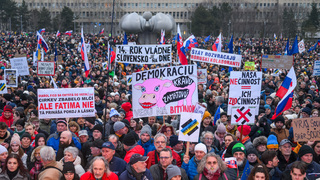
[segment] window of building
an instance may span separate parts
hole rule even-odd
[[[135,3],[135,7],[137,8],[138,7],[138,3]]]
[[[175,14],[176,15],[174,11],[172,16],[174,17],[172,18],[175,18]],[[171,12],[170,11],[170,13],[171,13]]]
[[[179,12],[177,12],[177,17],[179,20]]]
[[[176,8],[176,3],[173,3],[173,8]]]
[[[149,3],[147,3],[147,8],[149,8]]]
[[[145,8],[146,6],[145,2],[144,4],[143,2],[142,7]]]

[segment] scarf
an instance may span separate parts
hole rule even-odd
[[[41,170],[43,167],[42,163],[41,162],[41,161],[36,160],[34,164],[34,166],[30,171],[30,175],[32,180],[34,180],[38,179],[38,176],[41,171]]]
[[[205,166],[203,173],[204,176],[209,180],[218,180],[218,179],[220,176],[220,169],[218,169],[215,173],[211,174]]]
[[[241,143],[243,144],[251,137],[247,136],[246,137],[242,139]]]
[[[224,137],[220,138],[215,132],[214,135],[215,139],[219,140],[220,146],[222,145],[224,141]]]
[[[7,175],[8,175],[10,180],[11,180],[18,174],[19,168],[16,169],[16,170],[12,172],[8,170],[7,171]]]

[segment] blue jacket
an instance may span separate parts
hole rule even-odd
[[[132,172],[130,164],[127,164],[126,169],[119,177],[119,180],[137,180],[132,174]],[[149,170],[150,169],[146,169],[146,170],[143,175],[141,179],[142,180],[153,180],[153,178]]]
[[[312,161],[307,167],[306,174],[306,178],[309,180],[315,180],[319,178],[320,176],[320,165],[314,161]],[[290,171],[292,164],[293,163],[289,164],[286,168],[285,173],[284,171],[282,178],[283,176],[283,179],[287,177],[290,177]]]
[[[156,149],[153,142],[155,141],[151,138],[148,142],[144,143],[142,143],[141,138],[138,142],[138,145],[141,145],[145,151],[144,156],[148,156],[146,155],[151,151],[155,150]]]
[[[274,180],[281,180],[282,178],[282,173],[278,167],[275,167],[273,170],[269,171],[269,177],[272,177],[269,179]]]
[[[122,159],[114,156],[110,162],[109,163],[109,169],[118,176],[120,176],[122,172],[123,172],[127,169],[126,168],[127,163]]]
[[[59,133],[53,133],[55,134],[51,134],[48,138],[47,142],[47,146],[50,146],[57,152],[59,148],[59,144],[60,138],[58,134]],[[72,137],[72,139],[74,143],[79,150],[81,150],[81,143],[74,137]]]
[[[198,174],[197,169],[197,165],[194,159],[195,157],[195,156],[190,159],[188,164],[186,164],[183,162],[181,167],[186,171],[189,178],[189,180],[193,180],[194,176],[196,176]]]

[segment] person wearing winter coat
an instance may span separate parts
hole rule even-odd
[[[41,180],[60,180],[61,176],[62,178],[62,173],[63,167],[61,163],[56,161],[56,156],[55,152],[53,148],[48,146],[43,146],[40,151],[40,155],[41,161],[43,165],[43,169],[42,170],[39,174],[38,179]]]
[[[126,168],[127,163],[122,159],[118,157],[115,157],[115,150],[116,150],[114,146],[111,142],[108,141],[102,144],[101,152],[103,157],[108,161],[109,165],[109,169],[113,172],[118,176],[120,176],[122,172],[123,172],[127,169]]]
[[[0,122],[2,122],[6,123],[8,127],[11,127],[13,124],[13,111],[11,106],[10,105],[6,105],[3,110],[2,115],[1,117],[0,115]]]
[[[263,152],[265,152],[267,149],[267,138],[265,136],[261,136],[256,138],[253,140],[253,145],[255,149],[256,149],[258,153],[258,157],[260,158]]]
[[[125,151],[126,149],[126,154],[124,158],[124,159],[127,163],[129,162],[132,155],[137,153],[143,155],[144,155],[145,151],[142,147],[143,146],[138,145],[136,140],[138,139],[138,135],[133,131],[131,131],[131,132],[125,135],[123,139],[123,144]]]
[[[118,180],[118,176],[114,173],[109,170],[109,166],[107,161],[104,157],[98,156],[97,156],[93,158],[90,164],[89,171],[84,174],[81,176],[80,180],[98,180],[96,179],[103,180]]]
[[[148,156],[142,156],[141,154],[137,154],[137,153],[132,155],[129,162],[126,167],[126,171],[125,171],[119,176],[119,180],[145,180],[143,179],[153,180],[153,178],[150,172],[146,167],[147,166],[146,162],[148,158]]]
[[[65,162],[72,162],[74,166],[75,170],[75,172],[80,178],[85,172],[85,171],[81,165],[81,159],[78,155],[79,151],[76,147],[68,146],[64,151],[64,157],[59,161],[63,166]]]
[[[265,164],[268,169],[270,179],[275,180],[281,180],[282,174],[282,173],[277,166],[278,166],[279,161],[277,156],[277,152],[276,151],[272,151],[268,150],[264,152],[261,157],[261,161]]]
[[[189,178],[189,179],[193,179],[198,173],[197,171],[198,165],[203,158],[207,153],[207,149],[205,144],[201,143],[198,143],[195,147],[194,152],[195,150],[195,156],[190,159],[189,160],[189,156],[185,155],[183,161],[181,168],[182,167],[186,171]]]
[[[0,179],[3,180],[29,180],[30,178],[29,174],[28,174],[27,170],[23,164],[20,158],[17,154],[10,154],[7,158],[3,168],[2,167],[3,171],[0,174]]]

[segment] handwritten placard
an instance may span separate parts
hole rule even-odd
[[[310,118],[304,118],[294,119],[292,124],[293,128],[294,137],[294,141],[298,142],[305,141],[319,141],[320,139],[320,130],[319,132],[320,124],[320,117],[312,117]]]

